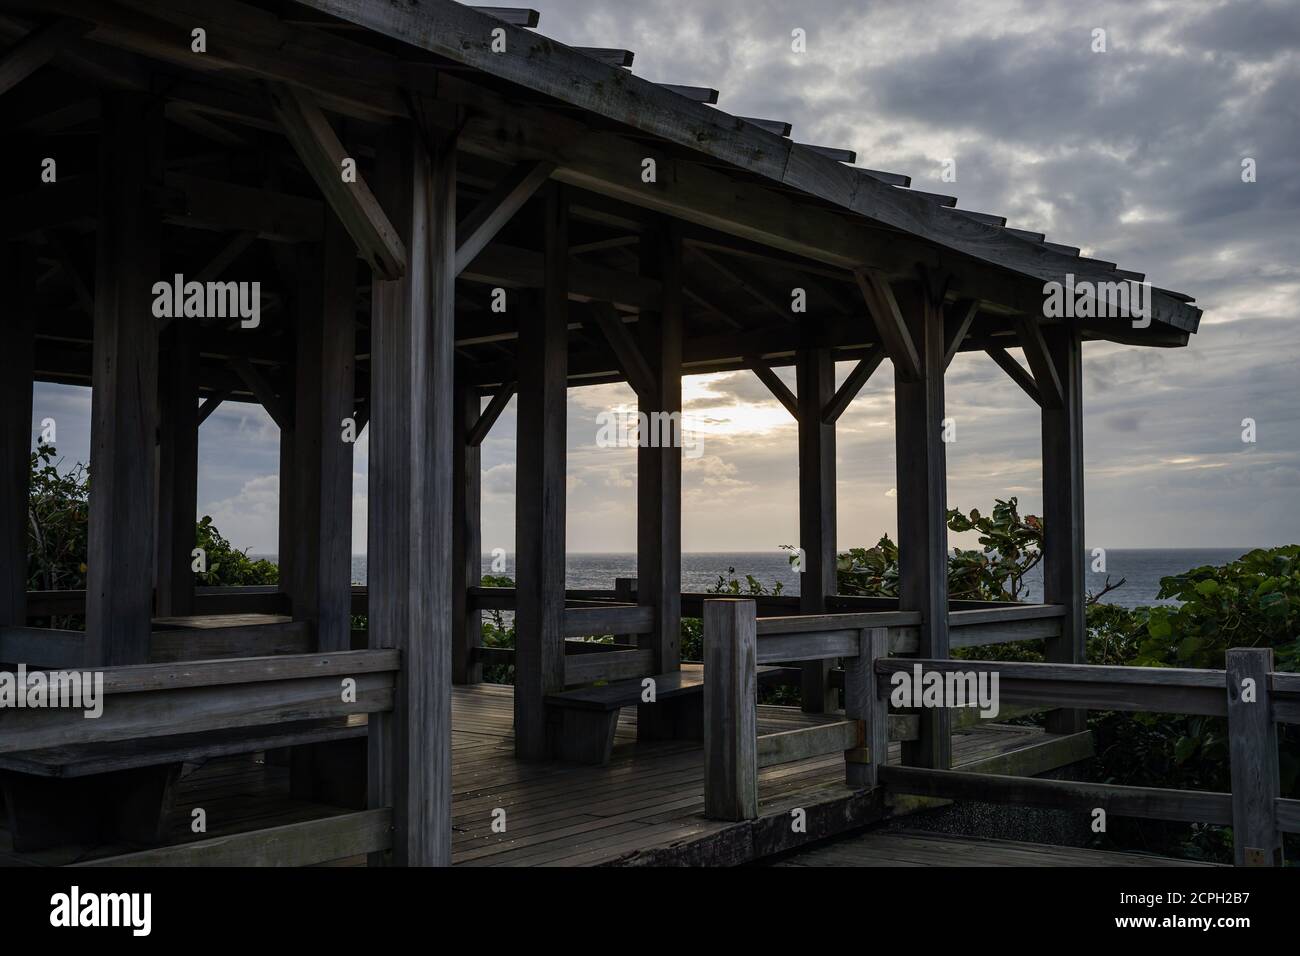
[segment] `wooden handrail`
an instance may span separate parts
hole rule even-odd
[[[392,709],[400,652],[382,649],[331,653],[116,667],[81,672],[102,680],[102,713],[96,719],[86,719],[81,708],[0,709],[0,753],[19,752],[57,746],[115,741],[387,711]]]

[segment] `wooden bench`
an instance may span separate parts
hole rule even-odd
[[[687,663],[678,672],[647,676],[655,680],[655,703],[642,703],[644,677],[634,678],[568,690],[545,696],[545,702],[554,722],[554,750],[559,759],[597,765],[607,764],[611,755],[620,711],[625,706],[637,706],[638,738],[642,740],[703,740],[703,665]],[[759,667],[759,682],[766,683],[782,679],[782,667]]]
[[[0,786],[15,851],[28,852],[62,844],[121,843],[155,845],[165,840],[168,818],[174,806],[175,787],[183,765],[216,757],[296,747],[291,779],[293,794],[332,802],[315,791],[321,754],[342,748],[347,752],[365,745],[367,717],[356,715],[205,732],[57,747],[0,754]],[[364,798],[364,773],[358,782]],[[355,804],[355,793],[345,802]]]

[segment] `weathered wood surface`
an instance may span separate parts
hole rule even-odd
[[[863,722],[856,720],[842,720],[811,727],[762,735],[757,738],[757,767],[762,768],[823,755],[859,749],[863,742]]]
[[[747,820],[757,817],[758,799],[758,771],[756,733],[756,685],[758,657],[755,630],[755,609],[752,601],[720,600],[706,603],[704,611],[704,722],[705,814],[712,819]]]
[[[647,634],[654,629],[656,608],[652,606],[633,606],[564,608],[562,637],[598,636],[609,634]]]
[[[34,775],[72,778],[141,767],[203,761],[217,757],[348,739],[365,738],[367,731],[367,714],[308,721],[296,721],[269,726],[218,730],[194,734],[172,734],[162,737],[85,745],[70,745],[0,755],[0,768]]]
[[[884,767],[879,777],[886,787],[902,793],[1014,805],[1086,811],[1101,807],[1113,815],[1225,825],[1232,823],[1232,795],[1224,793],[1116,785],[1067,780],[1043,779],[902,767]]]
[[[611,681],[650,675],[654,670],[655,654],[648,647],[601,654],[566,655],[565,666],[565,684],[570,685],[601,681]]]
[[[521,757],[543,760],[548,754],[550,743],[543,697],[564,687],[566,457],[568,304],[567,300],[568,228],[567,198],[563,190],[552,188],[545,200],[543,228],[547,282],[539,301],[512,306],[522,314],[517,435],[516,544],[517,582],[515,701],[518,751]]]
[[[469,593],[481,583],[482,531],[482,468],[481,443],[494,417],[488,420],[489,412],[499,404],[494,396],[488,410],[482,410],[478,390],[458,380],[453,411],[453,561],[452,610],[453,622],[452,677],[455,683],[478,683],[482,678],[482,668],[473,651],[482,644],[482,616]],[[474,438],[483,419],[488,419],[480,437]]]
[[[448,132],[408,124],[391,130],[378,149],[377,176],[380,198],[408,252],[407,268],[400,281],[375,281],[372,290],[368,608],[371,646],[399,649],[402,661],[396,684],[394,714],[371,723],[368,799],[372,808],[392,807],[394,823],[393,861],[400,865],[446,865],[450,859],[451,708],[453,539],[451,510],[453,474],[449,451],[452,441],[456,150]]]
[[[944,440],[944,317],[941,300],[927,284],[895,288],[884,304],[889,305],[894,318],[873,311],[884,306],[871,305],[877,325],[897,326],[896,335],[914,349],[915,365],[895,363],[895,417],[900,609],[920,611],[918,655],[931,658],[949,657],[948,554],[946,444]],[[923,711],[919,739],[904,746],[909,764],[945,769],[950,763],[950,714],[942,708]],[[884,299],[891,286],[886,280],[876,281],[878,297]]]
[[[1117,852],[903,830],[882,830],[801,852],[782,859],[772,865],[790,867],[988,867],[1003,866],[1028,867],[1193,867],[1214,865],[1147,854]]]
[[[804,613],[821,613],[826,611],[826,598],[837,591],[836,550],[836,461],[835,424],[825,420],[824,412],[835,396],[835,363],[830,349],[804,346],[798,350],[796,366],[798,439],[799,535],[802,563],[800,569],[800,610]],[[802,666],[801,706],[807,712],[822,713],[838,709],[838,692],[829,685],[830,659],[806,662]]]
[[[0,287],[7,290],[0,323],[0,625],[24,626],[27,614],[28,509],[34,378],[35,272],[30,251],[13,243],[0,245]]]
[[[999,696],[1003,703],[1045,704],[1115,710],[1226,716],[1227,707],[1222,688],[1223,672],[1210,670],[1040,663],[890,658],[876,663],[877,673],[887,676],[897,672],[911,673],[918,664],[926,671],[973,673],[996,672],[999,676]]]
[[[585,865],[619,863],[741,863],[880,818],[884,806],[843,785],[844,761],[840,753],[759,770],[759,820],[743,824],[703,820],[703,768],[700,744],[680,741],[637,742],[635,709],[625,709],[619,719],[612,759],[607,767],[548,762],[520,762],[513,756],[511,687],[484,684],[454,688],[453,860],[464,865]],[[180,780],[170,842],[195,841],[188,809],[199,805],[208,809],[210,837],[315,818],[338,811],[292,798],[286,770],[240,757],[216,759]],[[1039,773],[1055,765],[1060,744],[1031,728],[986,727],[954,737],[955,764],[983,766],[996,758],[1014,773]],[[797,708],[758,705],[758,731],[766,734],[812,725],[828,717],[801,714]],[[15,857],[0,826],[0,862],[58,863],[128,851],[112,847]],[[791,834],[789,808],[799,806],[809,810],[809,834]],[[507,832],[492,832],[492,810],[499,807],[507,811]],[[890,761],[898,762],[897,744],[890,746]]]
[[[160,728],[176,734],[380,712],[392,709],[397,655],[388,651],[356,651],[330,655],[301,655],[230,661],[206,661],[183,664],[152,664],[103,669],[102,715],[86,720],[80,708],[8,709],[0,712],[0,754],[68,745],[87,744],[156,736]],[[345,679],[355,682],[350,694],[345,692]]]
[[[1274,665],[1273,649],[1265,648],[1230,648],[1226,655],[1227,706],[1231,787],[1231,821],[1233,829],[1234,863],[1240,866],[1279,866],[1283,864],[1283,847],[1275,816],[1275,804],[1281,793],[1277,728],[1273,718],[1269,675]]]
[[[355,249],[338,218],[327,214],[321,243],[299,245],[294,258],[292,301],[295,334],[292,502],[294,535],[290,545],[280,550],[293,552],[289,585],[294,617],[311,622],[319,651],[347,650],[351,623],[351,524],[354,442],[344,440],[343,421],[354,416],[355,368]]]
[[[392,811],[385,808],[340,815],[165,847],[91,861],[80,865],[106,867],[152,866],[308,866],[386,850],[393,846],[394,821]]]
[[[192,614],[195,577],[192,567],[192,552],[196,544],[198,441],[199,425],[197,403],[199,368],[197,322],[181,318],[172,320],[163,335],[163,360],[160,368],[158,460],[158,519],[156,569],[156,612],[165,615]]]
[[[637,642],[655,653],[654,672],[669,673],[680,665],[680,615],[682,531],[682,458],[686,438],[682,416],[682,365],[684,329],[682,224],[669,221],[641,236],[639,275],[661,283],[662,295],[658,310],[642,310],[638,322],[639,352],[644,358],[649,380],[646,389],[638,393],[638,410],[648,415],[650,429],[657,419],[668,424],[637,447],[637,601],[654,612],[652,630]],[[654,734],[653,713],[647,713],[638,726],[643,735]]]
[[[163,153],[161,102],[145,95],[116,92],[104,95],[99,177],[114,187],[100,191],[96,262],[90,458],[95,462],[95,483],[90,497],[87,559],[86,664],[99,665],[133,664],[148,661],[155,557],[155,446],[157,421],[158,321],[153,312],[150,290],[159,277],[161,223],[155,197],[161,182]]]
[[[1056,399],[1045,400],[1041,414],[1043,511],[1043,566],[1044,602],[1065,606],[1061,635],[1046,642],[1045,658],[1051,662],[1083,664],[1086,660],[1087,630],[1085,616],[1087,595],[1085,573],[1084,481],[1082,366],[1082,350],[1079,332],[1059,326],[1045,331],[1022,329],[1022,335],[1030,340],[1027,351],[1042,391],[1047,377],[1058,392]],[[1047,727],[1054,732],[1076,732],[1086,727],[1086,712],[1078,709],[1049,714]]]

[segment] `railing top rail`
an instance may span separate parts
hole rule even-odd
[[[1024,604],[1004,607],[949,611],[949,628],[971,625],[1028,620],[1048,619],[1065,616],[1068,610],[1067,606],[1062,604]]]
[[[913,611],[879,611],[764,617],[756,618],[756,632],[759,637],[812,632],[828,632],[888,627],[920,626],[921,613]]]
[[[1107,684],[1153,685],[1171,687],[1225,689],[1225,670],[1107,665],[908,658],[878,658],[875,665],[878,674],[890,674],[900,671],[910,671],[918,664],[928,671],[997,671],[1002,680],[1012,679]]]
[[[192,661],[172,663],[129,665],[102,668],[84,667],[74,669],[103,675],[103,693],[114,694],[338,676],[398,671],[400,664],[400,652],[395,649],[367,649],[363,650]],[[30,673],[50,668],[31,668]],[[69,667],[54,670],[75,670]]]

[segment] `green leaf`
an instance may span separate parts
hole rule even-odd
[[[1174,756],[1175,762],[1180,765],[1186,762],[1193,754],[1197,747],[1198,741],[1192,737],[1184,736],[1179,738],[1175,746]]]

